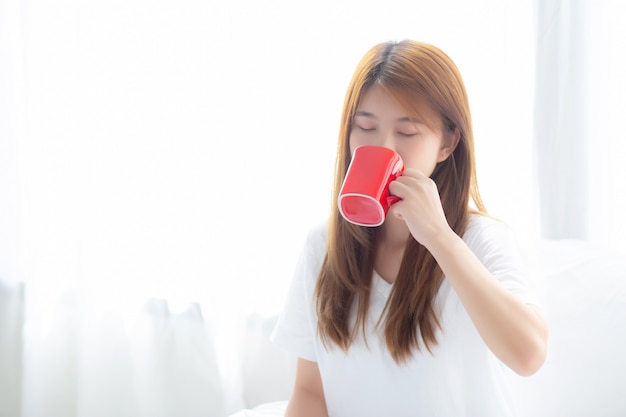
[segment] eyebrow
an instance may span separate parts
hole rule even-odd
[[[366,111],[360,110],[355,113],[355,117],[360,116],[374,119],[378,119],[374,114]],[[410,118],[406,116],[405,116],[398,119],[397,118],[397,122],[398,122],[422,123],[419,120]]]

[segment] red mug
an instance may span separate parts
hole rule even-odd
[[[355,149],[338,197],[338,204],[341,215],[348,221],[357,225],[373,227],[383,224],[390,206],[401,199],[389,194],[389,184],[403,173],[404,168],[402,159],[396,152],[388,148],[376,146],[360,146]]]

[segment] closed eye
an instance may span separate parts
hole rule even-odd
[[[363,131],[367,132],[371,132],[376,130],[376,128],[374,127],[367,127],[359,126],[357,125],[358,128]]]

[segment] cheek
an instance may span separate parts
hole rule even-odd
[[[352,133],[351,133],[348,138],[348,146],[351,156],[356,147],[363,145],[362,140],[356,135]]]
[[[405,167],[414,168],[419,170],[428,176],[433,170],[437,163],[438,149],[439,148],[427,146],[412,146],[401,150],[400,154],[404,161]]]
[[[386,146],[386,144],[382,142],[378,133],[370,132],[363,132],[358,129],[354,129],[351,133],[349,137],[349,143],[351,154],[358,146],[373,146],[371,145],[380,146]]]

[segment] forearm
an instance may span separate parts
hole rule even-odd
[[[498,282],[476,257],[458,235],[451,231],[439,234],[428,247],[463,304],[477,330],[489,348],[499,359],[516,372],[522,375],[529,375],[538,370],[545,358],[547,327],[544,320],[535,308],[521,302]]]

